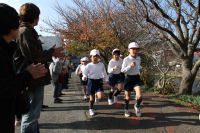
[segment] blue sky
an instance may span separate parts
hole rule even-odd
[[[41,27],[46,27],[48,28],[46,24],[42,22],[44,21],[41,21],[48,18],[53,19],[58,19],[58,15],[55,11],[54,9],[56,4],[58,3],[63,6],[65,5],[69,5],[72,6],[73,4],[74,3],[70,1],[72,0],[0,0],[0,3],[5,3],[13,7],[19,12],[19,9],[22,4],[29,2],[36,4],[40,9],[41,13],[40,16],[40,20],[38,26],[35,27],[39,34],[43,35],[44,36],[51,36],[53,35],[42,31],[40,31]]]

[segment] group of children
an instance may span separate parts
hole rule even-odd
[[[95,113],[93,108],[94,102],[103,99],[104,95],[103,82],[108,83],[109,83],[110,87],[110,90],[108,98],[108,104],[111,105],[114,103],[117,103],[118,100],[117,97],[121,92],[124,87],[125,92],[124,105],[125,103],[124,109],[124,113],[125,117],[129,117],[130,115],[129,110],[128,112],[129,106],[129,102],[132,90],[134,89],[136,93],[136,103],[134,106],[135,112],[137,117],[141,117],[140,105],[142,101],[141,86],[140,74],[141,68],[140,62],[141,62],[139,55],[138,57],[139,46],[137,43],[134,42],[130,43],[128,47],[129,55],[123,59],[120,58],[120,49],[115,48],[112,52],[112,57],[113,57],[109,62],[108,67],[109,79],[104,65],[100,60],[100,54],[98,50],[94,49],[90,52],[90,57],[91,61],[89,64],[89,60],[86,56],[81,59],[81,64],[77,67],[76,72],[76,74],[80,76],[81,82],[82,86],[83,84],[84,99],[87,99],[87,94],[89,97],[89,115],[93,116]],[[117,90],[115,90],[115,85],[117,85]]]

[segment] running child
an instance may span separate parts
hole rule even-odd
[[[80,78],[81,84],[83,88],[84,100],[87,100],[88,99],[86,94],[87,80],[85,81],[82,80],[83,75],[81,74],[84,72],[85,68],[89,61],[90,60],[86,57],[82,57],[84,58],[81,58],[81,63],[77,68],[75,72],[75,74],[79,76]]]
[[[134,89],[136,93],[136,103],[134,106],[135,112],[137,117],[140,117],[141,115],[140,109],[140,105],[142,101],[141,86],[140,74],[141,68],[141,64],[140,66],[141,60],[139,56],[138,57],[139,46],[137,43],[133,42],[131,43],[130,43],[128,47],[129,55],[125,58],[124,58],[122,66],[121,72],[126,73],[125,82],[124,81],[125,97],[125,117],[129,117],[130,115],[129,110],[128,112],[129,106],[129,102],[131,93],[133,90]]]
[[[116,48],[112,52],[112,57],[113,57],[109,62],[108,66],[109,80],[109,84],[111,89],[109,93],[108,100],[108,104],[111,105],[113,104],[112,98],[114,94],[114,103],[117,103],[118,100],[117,97],[121,92],[124,84],[124,79],[120,73],[121,73],[122,64],[123,60],[120,57],[120,50]],[[115,85],[117,85],[117,89],[115,92]]]
[[[89,103],[89,115],[93,116],[95,114],[94,111],[93,107],[95,99],[95,92],[97,95],[98,100],[102,100],[104,96],[103,82],[103,78],[107,83],[108,81],[108,77],[106,72],[105,67],[103,63],[98,61],[100,57],[100,54],[98,50],[94,49],[90,52],[91,63],[87,64],[87,65],[84,72],[83,73],[83,81],[86,81],[88,78],[87,87],[87,94],[88,94],[90,98]]]

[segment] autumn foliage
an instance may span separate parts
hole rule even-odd
[[[95,48],[100,50],[101,56],[103,60],[107,63],[111,57],[111,53],[114,48],[120,48],[123,53],[127,53],[127,48],[128,44],[132,41],[136,41],[141,40],[145,38],[146,34],[143,30],[138,27],[136,22],[131,18],[130,14],[125,11],[122,5],[116,1],[110,0],[93,0],[89,1],[85,0],[73,0],[77,7],[69,7],[66,9],[60,5],[57,5],[56,11],[60,14],[61,18],[56,24],[48,23],[61,37],[65,46],[66,46],[67,52],[73,53],[77,55],[84,54],[88,54],[90,50]]]

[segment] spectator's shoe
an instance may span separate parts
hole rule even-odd
[[[62,99],[58,98],[55,98],[54,101],[54,103],[62,103]]]
[[[125,117],[130,117],[130,113],[126,108],[124,113]]]
[[[89,109],[89,114],[90,116],[94,116],[95,114],[93,109]]]
[[[95,103],[97,103],[97,105],[99,101],[97,95],[97,94],[95,94]]]
[[[42,105],[42,108],[48,108],[50,106],[44,105]]]
[[[55,98],[58,100],[63,101],[63,100],[59,98]]]
[[[116,96],[114,96],[114,103],[117,103],[118,101],[118,97]]]
[[[108,99],[108,105],[112,105],[113,103],[112,99]]]
[[[141,114],[140,107],[138,107],[135,105],[134,104],[135,113],[137,117],[141,117]]]
[[[15,126],[21,126],[21,120],[19,121],[15,121]]]

